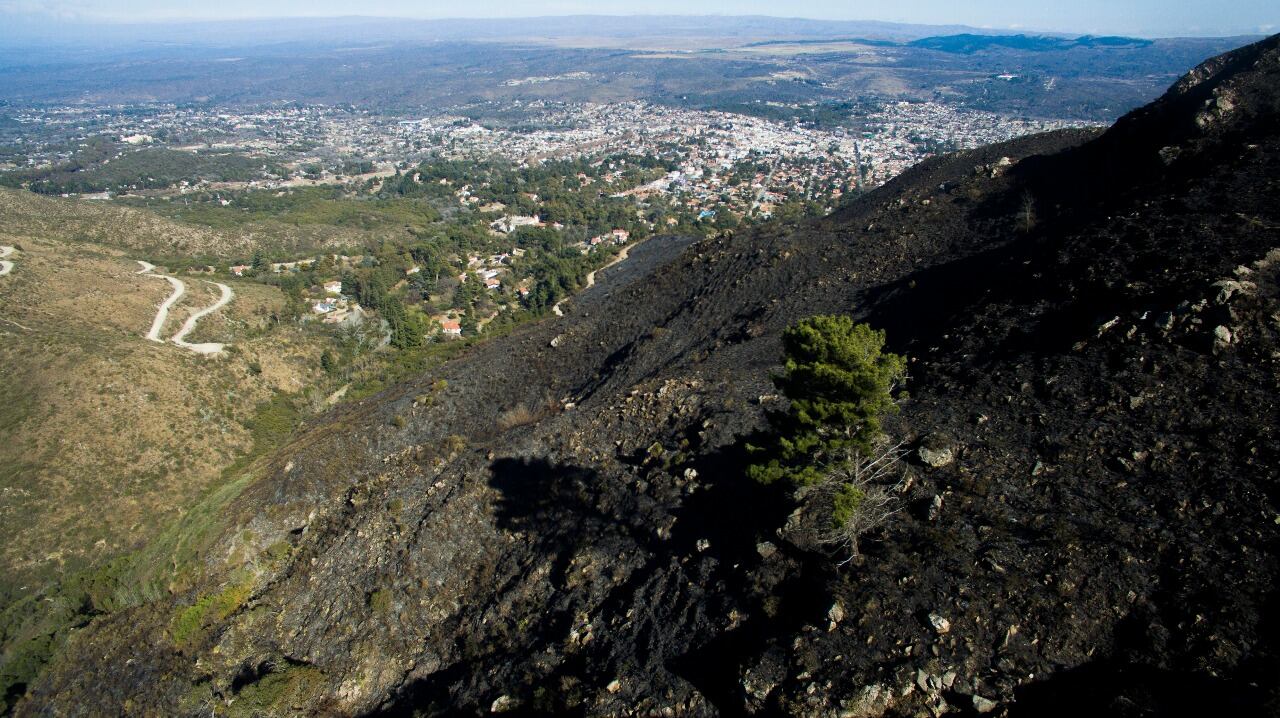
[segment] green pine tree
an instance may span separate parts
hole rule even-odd
[[[869,455],[881,432],[881,416],[897,410],[893,391],[904,378],[906,365],[903,357],[883,351],[885,335],[846,316],[814,316],[792,326],[783,334],[784,372],[773,380],[790,401],[790,409],[770,417],[775,437],[772,447],[752,449],[762,459],[748,469],[752,478],[765,484],[784,479],[798,485],[816,484],[826,472],[845,465],[858,454]]]

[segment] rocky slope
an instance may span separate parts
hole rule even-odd
[[[1276,397],[1280,323],[1280,120],[1280,39],[1274,38],[1205,63],[1156,102],[1104,132],[1046,135],[929,161],[813,226],[701,242],[644,278],[601,287],[559,318],[481,347],[420,382],[339,412],[258,467],[243,492],[221,510],[221,528],[194,537],[196,579],[172,582],[172,598],[105,616],[88,625],[19,707],[19,714],[424,714],[505,711],[560,714],[1065,715],[1261,714],[1276,711],[1280,513]],[[910,398],[889,430],[898,438],[950,450],[951,462],[911,463],[899,513],[847,567],[779,531],[792,507],[743,478],[744,444],[777,400],[769,383],[783,329],[801,316],[841,311],[888,330],[891,348],[910,357]]]

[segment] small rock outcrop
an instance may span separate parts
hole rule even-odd
[[[940,468],[951,464],[955,458],[955,451],[954,440],[945,434],[937,433],[932,433],[923,438],[917,450],[920,461],[929,467]]]

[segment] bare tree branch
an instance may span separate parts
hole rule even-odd
[[[834,466],[825,473],[822,481],[809,492],[807,500],[812,501],[827,526],[817,534],[817,541],[849,556],[838,564],[843,566],[859,555],[859,537],[883,525],[902,508],[896,494],[901,490],[904,473],[905,441],[883,447],[873,456],[850,455],[846,461]],[[852,493],[856,500],[845,503],[843,521],[837,524],[837,509],[842,495],[847,497]]]

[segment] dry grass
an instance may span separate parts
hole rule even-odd
[[[497,426],[500,431],[505,431],[520,426],[529,425],[537,422],[540,418],[538,414],[522,403],[500,413],[497,418]]]
[[[137,275],[138,266],[119,250],[98,245],[0,234],[0,243],[22,245],[21,264],[0,282],[0,385],[6,395],[0,409],[0,604],[38,589],[42,582],[131,550],[182,513],[219,478],[222,469],[251,447],[250,432],[244,427],[260,404],[279,390],[296,392],[314,381],[320,340],[290,327],[269,327],[269,313],[284,304],[277,290],[262,285],[236,284],[237,300],[199,331],[218,341],[233,341],[236,351],[222,358],[199,357],[170,344],[156,344],[143,337],[169,287],[166,282]],[[214,294],[188,278],[189,305],[185,297],[171,314],[165,334],[173,333],[190,307],[212,302]],[[250,360],[261,365],[261,372],[249,371]]]

